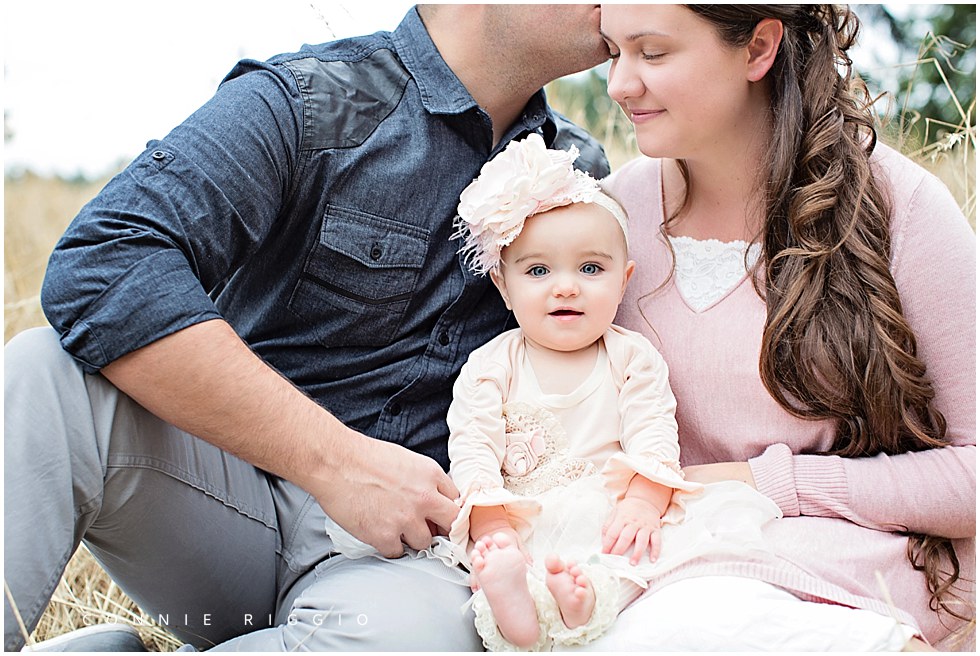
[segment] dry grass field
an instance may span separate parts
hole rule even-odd
[[[4,180],[4,318],[5,342],[19,332],[29,327],[47,325],[40,308],[38,295],[48,257],[59,236],[80,208],[97,193],[105,181],[77,183],[28,175]],[[165,631],[155,626],[108,578],[84,546],[71,561],[46,613],[31,639],[41,640],[88,624],[121,621],[137,625],[151,650],[171,651],[180,643]],[[975,226],[976,200],[975,129],[956,138],[935,142],[925,150],[909,154],[944,180],[953,192],[971,223]],[[624,145],[607,149],[614,169],[635,155],[635,148],[628,137],[624,143],[618,119],[612,116],[604,134],[597,134],[607,145],[618,142]],[[565,113],[575,120],[581,120],[574,108],[566,108]]]
[[[15,179],[4,177],[4,314],[5,342],[19,332],[27,328],[47,324],[40,310],[38,295],[48,258],[56,242],[78,210],[99,191],[105,181],[73,183],[26,174]]]
[[[28,174],[17,178],[4,178],[4,343],[22,330],[47,324],[40,308],[39,293],[48,258],[56,242],[78,210],[100,190],[105,181],[75,182],[43,178]],[[47,611],[33,634],[33,639],[40,640],[91,624],[110,622],[127,622],[138,627],[148,647],[154,650],[171,651],[181,643],[151,622],[108,577],[83,545],[71,561]]]

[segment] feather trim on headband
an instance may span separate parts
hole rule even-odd
[[[548,149],[540,135],[531,133],[526,139],[511,142],[504,150],[482,167],[479,176],[461,194],[452,238],[464,238],[464,244],[459,251],[468,267],[479,276],[499,267],[502,250],[520,234],[528,217],[577,202],[592,202],[600,190],[598,182],[586,173],[573,168],[572,164],[580,152],[574,145],[567,151]]]

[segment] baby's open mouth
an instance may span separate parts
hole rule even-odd
[[[550,315],[555,316],[576,316],[584,314],[582,312],[569,309],[560,309],[550,313]]]

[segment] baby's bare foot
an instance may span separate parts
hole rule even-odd
[[[520,648],[530,647],[537,642],[540,632],[535,605],[527,585],[526,574],[527,562],[523,553],[510,536],[504,533],[496,533],[491,536],[486,536],[476,543],[470,555],[473,573],[478,587],[483,589],[499,629],[504,638]]]
[[[592,615],[595,605],[595,594],[592,584],[583,573],[580,567],[570,560],[567,564],[555,555],[551,555],[546,558],[545,563],[547,572],[546,579],[546,585],[557,603],[564,623],[568,628],[576,628],[588,622]]]

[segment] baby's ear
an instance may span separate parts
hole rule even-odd
[[[512,310],[507,291],[505,282],[502,275],[500,273],[499,269],[494,269],[489,272],[491,280],[498,290],[505,303],[505,305],[508,310]]]
[[[634,260],[629,260],[626,265],[624,272],[624,278],[622,288],[622,292],[624,293],[628,283],[635,271],[636,264]]]

